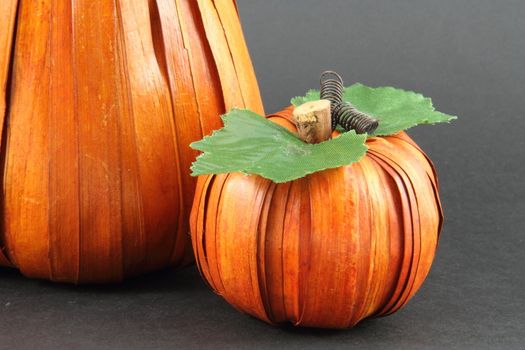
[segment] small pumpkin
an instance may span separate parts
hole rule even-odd
[[[3,181],[0,241],[0,266],[17,267],[25,276],[75,283],[93,283],[112,282],[170,265],[180,265],[192,259],[188,234],[188,222],[196,181],[187,170],[198,152],[189,149],[188,144],[222,126],[219,115],[230,108],[243,106],[263,112],[255,76],[241,28],[234,0],[135,0],[131,1],[51,0],[28,1],[2,0],[0,4],[0,92],[1,160],[0,175]]]
[[[293,181],[276,183],[257,175],[247,176],[241,173],[203,175],[199,177],[190,221],[194,253],[201,273],[211,287],[237,309],[273,324],[290,323],[299,326],[334,328],[348,328],[367,318],[389,315],[403,307],[418,290],[428,273],[434,257],[443,220],[438,191],[438,181],[432,162],[404,131],[385,137],[369,137],[366,143],[368,151],[360,161],[347,166],[321,171]],[[266,118],[296,133],[291,107]]]

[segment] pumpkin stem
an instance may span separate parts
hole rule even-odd
[[[320,143],[329,139],[331,135],[332,131],[331,108],[331,104],[329,100],[319,100],[308,102],[296,108],[293,113],[293,118],[295,122],[299,136],[304,141],[311,144]]]

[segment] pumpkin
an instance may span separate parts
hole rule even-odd
[[[52,0],[31,1],[3,0],[0,4],[0,74],[1,176],[3,180],[0,243],[0,265],[17,267],[25,276],[75,283],[93,283],[112,282],[173,264],[180,265],[191,259],[187,222],[196,183],[187,170],[196,154],[187,145],[222,125],[219,115],[236,105],[263,111],[254,73],[242,32],[234,0],[136,0],[132,1]]]
[[[190,219],[193,247],[200,272],[211,287],[237,309],[273,324],[290,323],[300,326],[331,328],[348,328],[367,318],[389,315],[403,307],[418,290],[428,273],[435,254],[443,218],[439,199],[437,178],[431,161],[405,132],[386,137],[371,137],[367,140],[368,152],[359,162],[338,168],[321,171],[293,181],[278,184],[256,175],[249,176],[239,173],[200,176]],[[295,133],[291,107],[268,118]]]

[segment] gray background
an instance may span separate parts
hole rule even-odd
[[[176,272],[168,270],[111,287],[72,287],[24,279],[16,271],[0,269],[0,348],[47,348],[73,346],[77,348],[156,348],[227,347],[345,348],[462,349],[524,348],[525,334],[524,196],[525,124],[525,2],[521,0],[401,0],[342,0],[318,1],[238,0],[246,34],[268,112],[287,106],[289,98],[316,86],[320,70],[331,68],[340,71],[349,83],[358,81],[371,85],[390,85],[418,91],[432,97],[438,109],[461,117],[455,124],[413,129],[410,133],[435,162],[440,176],[446,221],[435,263],[426,284],[407,307],[394,316],[366,322],[349,331],[329,331],[274,328],[237,312],[205,287],[192,267]]]

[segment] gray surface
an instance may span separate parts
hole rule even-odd
[[[77,288],[27,280],[10,270],[0,270],[0,348],[133,348],[251,347],[321,348],[484,349],[515,349],[525,347],[525,244],[523,229],[525,225],[525,139],[522,134],[525,127],[525,3],[521,0],[442,0],[438,1],[344,0],[317,1],[239,0],[246,35],[257,70],[268,113],[286,105],[290,97],[316,86],[319,72],[325,68],[336,68],[351,82],[358,81],[372,85],[391,85],[419,91],[432,97],[440,110],[462,116],[453,126],[422,127],[409,132],[436,163],[440,176],[446,221],[438,254],[430,276],[420,292],[404,310],[388,318],[366,322],[353,330],[338,332],[273,328],[237,312],[207,289],[192,268],[177,272],[166,271],[129,282],[121,286]]]

